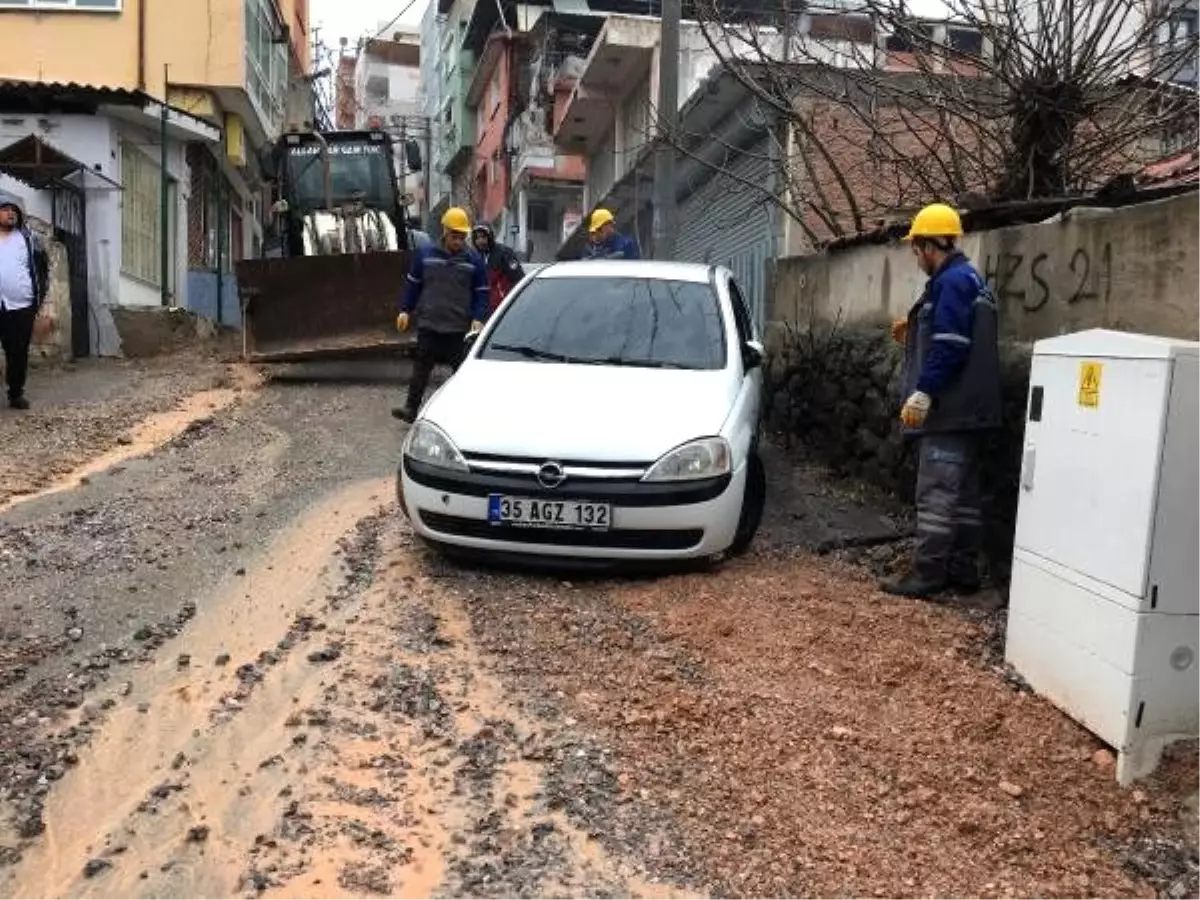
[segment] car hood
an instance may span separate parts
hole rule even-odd
[[[422,417],[441,427],[462,452],[575,461],[651,463],[671,449],[695,438],[718,435],[736,398],[736,386],[727,371],[689,371],[470,359],[428,403]]]

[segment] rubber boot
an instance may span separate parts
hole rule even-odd
[[[913,599],[929,600],[945,590],[948,586],[948,581],[944,576],[938,577],[922,573],[916,569],[912,569],[897,578],[885,581],[880,586],[883,591],[893,596],[903,597]]]
[[[982,582],[978,572],[953,571],[948,576],[948,587],[957,595],[966,597],[976,595],[982,588]]]

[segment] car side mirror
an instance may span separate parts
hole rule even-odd
[[[742,356],[744,367],[748,372],[763,365],[765,358],[765,349],[761,342],[753,340],[744,342],[742,349]]]

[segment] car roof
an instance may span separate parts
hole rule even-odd
[[[553,263],[535,273],[534,277],[540,279],[578,277],[629,277],[698,283],[709,283],[714,268],[708,264],[650,260],[580,260]]]

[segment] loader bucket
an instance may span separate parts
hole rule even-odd
[[[399,335],[393,326],[408,270],[408,252],[393,252],[247,260],[237,263],[236,274],[244,318],[244,356],[252,362],[291,362],[338,358],[402,348],[412,344],[412,338]]]

